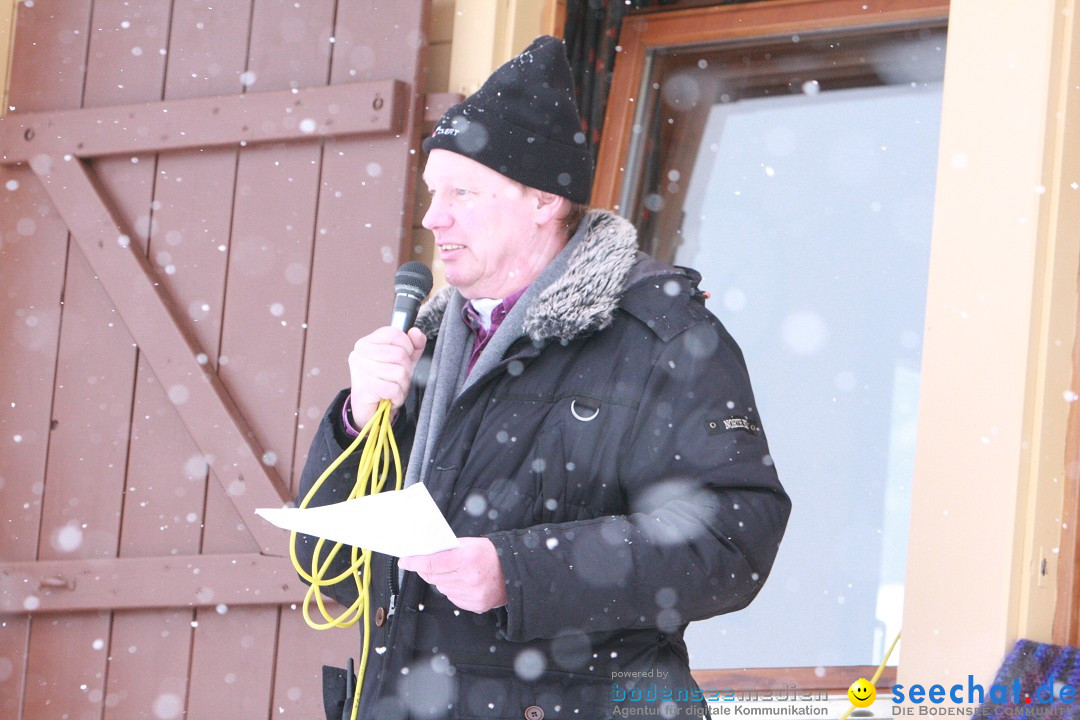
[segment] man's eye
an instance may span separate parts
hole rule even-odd
[[[464,188],[454,188],[454,195],[461,197],[467,196],[472,194],[472,191]]]

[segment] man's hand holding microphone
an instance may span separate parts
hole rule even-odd
[[[354,425],[358,430],[371,418],[381,401],[387,398],[395,410],[404,404],[414,371],[426,345],[426,337],[417,327],[410,328],[407,333],[395,327],[384,326],[358,340],[349,356],[349,363],[351,378],[351,411]]]
[[[431,270],[419,263],[407,263],[400,268],[395,277],[395,305],[390,325],[380,328],[358,340],[349,356],[351,383],[351,411],[354,426],[359,429],[371,418],[382,400],[389,400],[395,410],[404,404],[416,366],[426,347],[426,337],[422,331],[412,326],[421,302],[432,288]],[[445,595],[456,607],[476,613],[481,613],[506,604],[505,580],[494,545],[486,537],[459,538],[459,548],[428,555],[399,558],[399,568],[414,572]]]
[[[369,421],[382,400],[389,400],[394,411],[404,404],[414,371],[426,345],[426,336],[418,329],[413,327],[420,305],[432,288],[433,280],[430,269],[418,262],[410,262],[401,266],[395,275],[395,300],[390,324],[358,340],[349,356],[351,383],[351,413],[354,426],[357,430]]]

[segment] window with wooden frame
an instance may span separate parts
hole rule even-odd
[[[900,629],[923,327],[948,10],[947,0],[774,0],[629,15],[623,24],[598,165],[593,205],[615,209],[636,223],[642,248],[663,260],[701,270],[710,305],[743,347],[779,474],[793,498],[793,514],[771,578],[753,605],[739,613],[691,625],[687,635],[695,675],[710,688],[844,689],[857,677],[870,677]],[[895,667],[887,669],[878,687],[895,683]]]

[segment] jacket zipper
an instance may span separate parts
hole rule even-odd
[[[390,595],[386,618],[388,620],[393,617],[396,607],[396,596],[398,591],[397,574],[397,558],[392,558],[389,570],[389,585]]]

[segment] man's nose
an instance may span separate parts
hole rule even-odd
[[[430,204],[422,220],[422,226],[429,230],[445,227],[449,224],[450,220],[445,203],[438,194],[433,194],[431,198]]]

